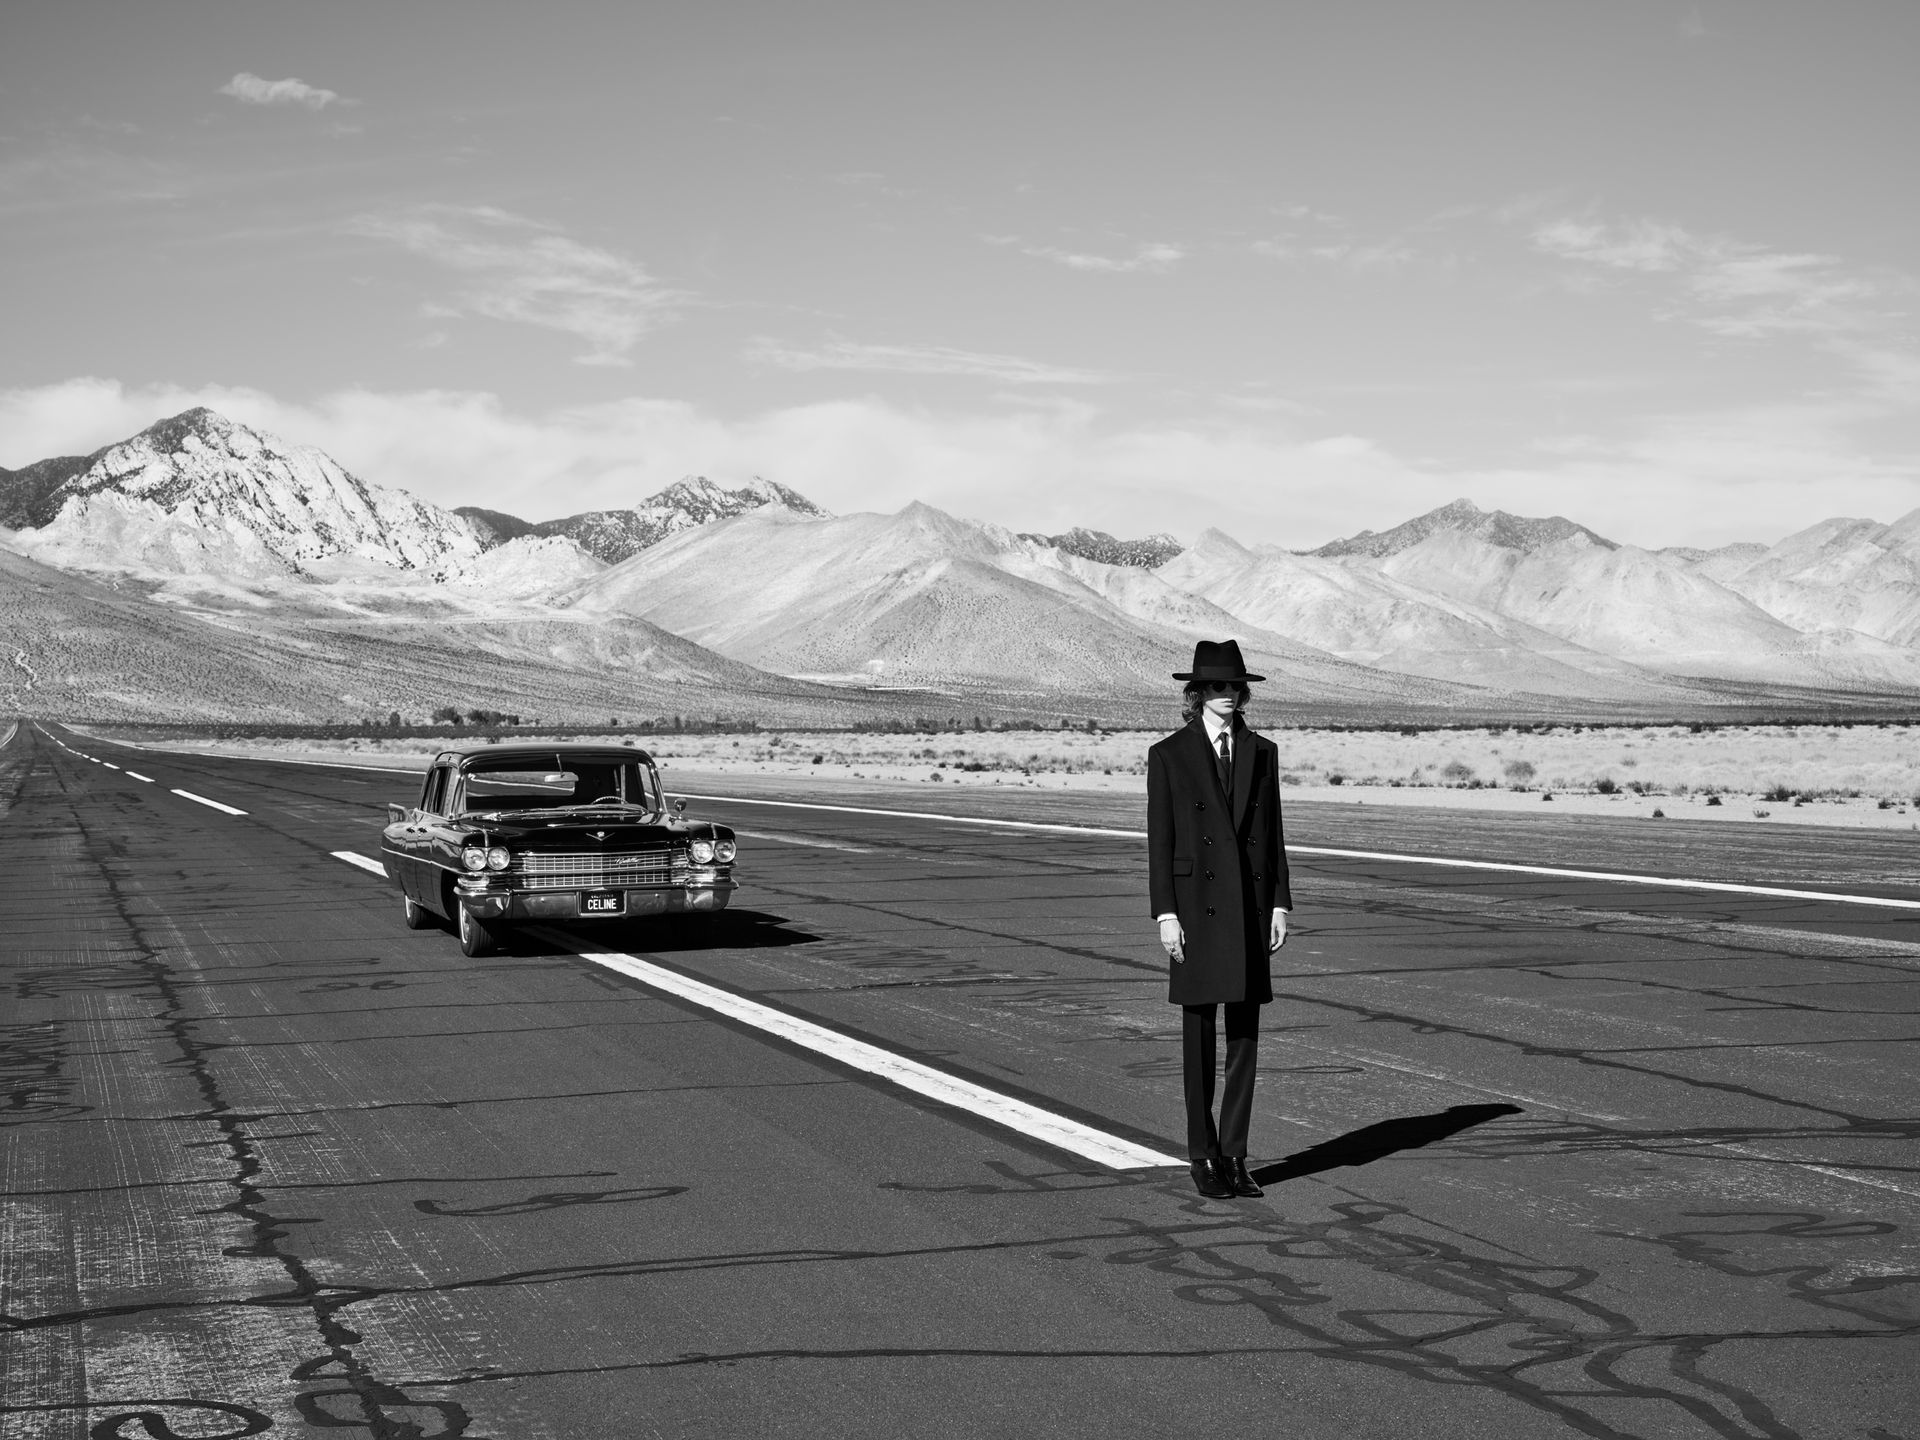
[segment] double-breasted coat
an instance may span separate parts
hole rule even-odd
[[[1152,913],[1178,915],[1185,934],[1184,963],[1169,962],[1169,1001],[1183,1005],[1272,1001],[1268,935],[1274,908],[1292,909],[1279,794],[1278,747],[1237,720],[1233,740],[1232,795],[1223,794],[1203,721],[1198,718],[1150,747],[1147,761],[1149,876]]]

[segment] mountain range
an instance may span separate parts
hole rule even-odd
[[[1081,526],[1057,535],[1018,533],[913,503],[896,514],[833,515],[788,488],[758,479],[733,489],[691,476],[633,505],[537,522],[471,506],[452,511],[355,477],[330,458],[198,408],[85,457],[58,457],[0,474],[0,635],[15,707],[80,715],[325,716],[452,703],[530,712],[754,713],[769,718],[937,713],[1157,715],[1195,639],[1233,635],[1289,702],[1326,709],[1565,714],[1595,708],[1646,713],[1824,697],[1906,704],[1920,691],[1920,510],[1894,522],[1827,519],[1777,543],[1656,551],[1617,542],[1563,517],[1530,519],[1459,502],[1302,553],[1206,531],[1189,547],[1164,534],[1130,542]]]

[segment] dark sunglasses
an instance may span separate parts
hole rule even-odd
[[[1237,691],[1239,682],[1219,681],[1202,682],[1201,688],[1210,693],[1221,693]]]

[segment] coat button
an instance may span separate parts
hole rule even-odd
[[[1203,843],[1210,846],[1214,843],[1211,837],[1203,837]]]
[[[1262,878],[1259,872],[1255,872],[1252,878],[1258,883]]]
[[[1214,872],[1209,870],[1205,872],[1205,878],[1210,881],[1214,879]]]
[[[1206,912],[1209,917],[1214,916],[1215,912],[1214,906],[1208,906]]]
[[[1196,802],[1195,809],[1198,811],[1204,811],[1206,807],[1204,802]]]

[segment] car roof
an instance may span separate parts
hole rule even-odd
[[[483,745],[441,751],[433,763],[461,765],[476,758],[507,758],[557,755],[562,758],[636,760],[651,762],[651,757],[646,751],[625,745],[569,743],[522,743]]]

